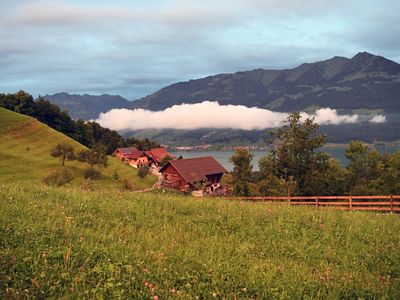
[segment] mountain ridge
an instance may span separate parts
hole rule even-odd
[[[91,95],[85,94],[81,95],[77,94],[69,94],[65,92],[62,92],[51,95],[46,95],[41,97],[59,106],[62,110],[66,110],[73,119],[81,119],[88,120],[97,118],[100,113],[116,108],[128,108],[131,106],[131,102],[124,98],[118,95],[111,95],[107,94],[97,95]]]
[[[175,83],[159,90],[132,103],[132,108],[143,108],[151,110],[162,110],[168,107],[185,103],[197,103],[208,100],[217,101],[221,104],[229,104],[251,106],[279,111],[286,111],[303,110],[311,106],[329,107],[339,109],[355,109],[359,108],[374,109],[379,108],[388,111],[400,111],[400,64],[380,56],[374,55],[367,52],[360,52],[350,59],[338,56],[322,61],[311,63],[304,63],[292,69],[276,70],[268,70],[260,68],[248,71],[242,71],[229,74],[219,74],[198,79]]]

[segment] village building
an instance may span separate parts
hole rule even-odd
[[[113,153],[114,156],[124,161],[130,165],[134,167],[152,166],[159,167],[164,158],[168,156],[172,159],[176,158],[171,154],[164,148],[154,148],[147,151],[141,151],[134,147],[128,147],[126,148],[117,148]]]
[[[202,190],[207,193],[214,194],[218,190],[222,190],[220,182],[223,175],[227,170],[211,156],[203,157],[174,160],[170,161],[159,170],[162,174],[163,178],[162,186],[178,190],[185,191]]]
[[[132,154],[134,152],[138,151],[137,148],[133,147],[127,147],[123,148],[118,148],[111,154],[114,156],[124,161],[128,159],[128,156]]]
[[[140,151],[138,150],[131,153],[131,154],[127,156],[127,160],[128,164],[134,167],[140,167],[147,166],[149,165],[149,161],[148,157],[145,153],[144,151]]]
[[[175,159],[175,156],[174,156],[167,151],[166,148],[160,147],[162,148],[155,148],[148,150],[150,151],[145,151],[144,156],[145,154],[148,158],[149,162],[157,166],[160,166],[160,164],[164,158],[168,156],[169,157],[172,159]]]

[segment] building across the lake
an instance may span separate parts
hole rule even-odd
[[[163,177],[162,186],[178,190],[184,191],[203,190],[208,193],[214,194],[215,191],[222,189],[220,182],[223,175],[227,170],[217,161],[211,156],[207,156],[205,157],[200,157],[194,158],[173,160],[168,162],[165,166],[160,169]]]

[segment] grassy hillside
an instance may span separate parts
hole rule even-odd
[[[83,192],[80,188],[58,189],[43,186],[34,188],[0,183],[0,298],[26,298],[65,297],[78,299],[117,298],[151,299],[156,295],[163,299],[169,298],[186,299],[198,296],[202,299],[217,298],[238,299],[242,298],[295,299],[400,299],[400,221],[398,216],[392,215],[342,212],[303,207],[290,207],[284,204],[241,203],[215,199],[197,199],[169,194],[117,193],[107,191]]]
[[[76,150],[85,148],[81,144],[30,117],[0,108],[0,182],[28,182],[37,183],[42,181],[43,177],[60,167],[59,159],[51,157],[49,153],[51,148],[58,143],[65,142],[73,145]],[[131,181],[136,189],[150,187],[156,180],[153,176],[148,176],[142,180],[137,177],[135,169],[126,165],[114,158],[109,157],[109,167],[99,169],[102,175],[100,179],[90,184],[91,188],[96,188],[121,187],[121,180],[125,178]],[[84,170],[88,168],[87,164],[75,161],[73,162],[66,162],[66,167],[73,172],[74,178],[72,185],[86,186],[88,184],[83,177]],[[116,170],[121,179],[119,181],[115,181],[112,176]]]
[[[29,117],[0,109],[0,299],[39,298],[107,299],[112,298],[152,299],[155,295],[162,299],[220,298],[319,299],[400,299],[400,220],[398,216],[357,212],[343,212],[305,207],[292,207],[282,204],[232,202],[221,199],[200,199],[160,192],[146,193],[133,193],[120,190],[121,183],[111,179],[115,170],[123,177],[131,179],[137,188],[151,185],[156,179],[149,177],[142,182],[135,174],[135,170],[111,158],[108,169],[101,169],[102,178],[95,182],[94,191],[88,191],[82,175],[87,165],[77,162],[66,162],[75,175],[74,183],[62,188],[47,187],[42,181],[43,176],[60,167],[59,160],[49,155],[50,147],[59,142],[69,142],[78,150],[84,147]]]

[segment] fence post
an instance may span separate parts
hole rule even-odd
[[[351,211],[352,209],[352,197],[350,197],[349,200],[349,207]]]
[[[317,196],[315,199],[315,206],[318,207],[319,205],[319,199]]]
[[[393,195],[391,195],[390,198],[390,203],[391,213],[392,215],[394,211],[393,202]]]

